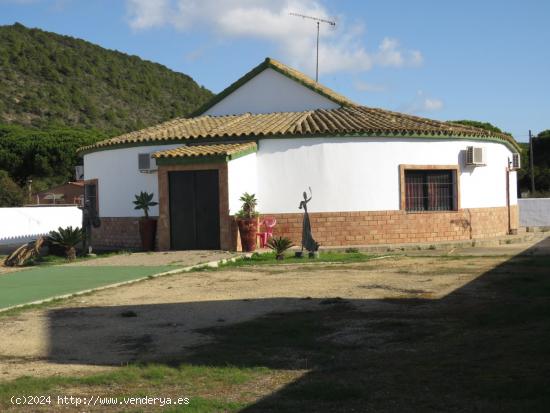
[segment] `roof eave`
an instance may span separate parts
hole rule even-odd
[[[199,116],[203,114],[243,85],[255,77],[268,68],[272,69],[290,79],[337,104],[343,106],[352,106],[354,103],[344,98],[336,98],[327,93],[321,88],[304,81],[303,80],[292,75],[274,63],[271,58],[267,57],[262,63],[255,67],[203,105],[189,115],[190,118]]]

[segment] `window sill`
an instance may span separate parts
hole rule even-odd
[[[454,210],[448,210],[428,211],[409,211],[405,210],[405,213],[408,214],[428,214],[447,213],[458,213],[461,211],[456,209]]]

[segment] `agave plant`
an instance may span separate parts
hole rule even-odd
[[[133,202],[135,206],[134,210],[143,210],[145,219],[149,219],[149,208],[158,205],[158,202],[152,201],[154,194],[141,191],[139,195],[135,195],[135,199]]]
[[[273,237],[268,240],[267,246],[274,251],[276,255],[276,259],[280,260],[284,259],[284,252],[295,245],[292,242],[289,238],[284,237],[280,237]]]
[[[83,236],[83,232],[81,228],[74,228],[71,226],[65,228],[59,227],[57,231],[51,231],[47,239],[51,244],[58,245],[63,248],[64,248],[66,257],[70,262],[76,259],[76,245],[82,242]]]
[[[258,212],[255,209],[257,205],[257,200],[254,194],[250,194],[246,192],[239,198],[242,203],[241,210],[236,214],[240,218],[249,219],[258,216]]]

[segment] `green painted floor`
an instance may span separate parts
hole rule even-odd
[[[24,304],[57,296],[74,293],[111,284],[132,280],[176,269],[175,266],[55,266],[48,266],[19,271],[0,276],[0,309],[17,305]]]

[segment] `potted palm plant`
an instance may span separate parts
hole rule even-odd
[[[135,195],[135,199],[133,202],[135,206],[134,210],[143,210],[144,216],[139,221],[139,229],[142,247],[144,251],[150,251],[154,250],[155,244],[155,239],[157,223],[157,219],[149,217],[149,208],[159,204],[153,200],[153,194],[141,191],[139,195]]]
[[[268,248],[269,248],[275,252],[277,260],[283,260],[285,251],[294,246],[293,242],[288,238],[284,237],[273,237],[268,240],[267,244]]]
[[[66,257],[68,261],[74,261],[76,258],[76,246],[82,242],[83,236],[83,232],[81,228],[74,228],[71,226],[65,228],[59,227],[57,231],[51,231],[47,239],[50,244],[58,246],[64,249]]]
[[[256,247],[256,242],[258,227],[258,217],[259,213],[256,211],[257,201],[255,194],[250,194],[245,192],[240,198],[242,205],[241,210],[236,215],[241,241],[242,249],[247,252],[254,251]]]

